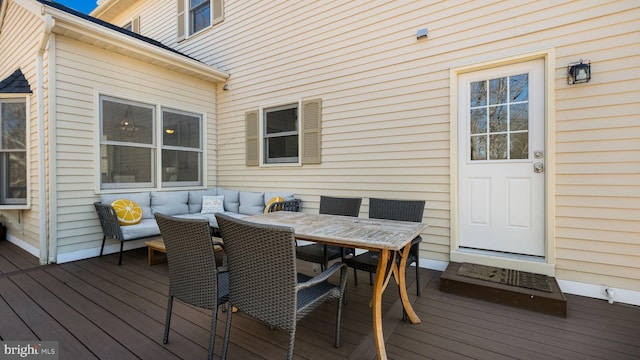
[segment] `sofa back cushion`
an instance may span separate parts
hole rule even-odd
[[[158,213],[168,215],[187,214],[189,211],[188,207],[189,191],[155,191],[151,193],[151,206],[153,214]]]
[[[138,204],[142,210],[142,219],[153,219],[153,213],[151,209],[151,203],[150,192],[139,192],[137,193],[129,193],[107,194],[101,194],[101,203],[110,205],[114,201],[120,199],[126,199],[131,200]]]
[[[240,202],[239,209],[238,213],[248,215],[252,215],[259,214],[263,213],[265,205],[264,198],[264,193],[260,192],[254,192],[240,191],[239,198],[240,196]]]
[[[215,187],[211,189],[203,190],[197,190],[189,191],[188,198],[188,205],[189,213],[192,214],[196,213],[200,213],[202,209],[202,197],[206,195],[207,196],[213,196],[217,195],[217,191]]]
[[[217,188],[217,195],[224,195],[224,207],[225,211],[239,213],[239,208],[240,200],[239,195],[240,191],[236,190],[221,188]]]

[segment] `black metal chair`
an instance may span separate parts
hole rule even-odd
[[[235,218],[221,213],[216,215],[225,247],[230,286],[229,305],[235,307],[241,312],[264,322],[272,327],[276,327],[289,333],[288,359],[292,359],[297,322],[321,304],[330,299],[337,299],[335,346],[340,347],[340,327],[343,295],[346,283],[347,269],[343,263],[337,262],[324,272],[312,278],[296,272],[295,243],[294,228],[259,224]],[[231,327],[232,311],[228,311],[222,357],[226,358]],[[340,284],[335,286],[326,280],[340,269]]]
[[[168,343],[173,302],[174,298],[188,304],[198,307],[212,310],[211,325],[208,353],[208,359],[213,359],[218,307],[228,301],[229,287],[229,276],[223,269],[219,269],[216,265],[214,245],[222,245],[222,243],[213,241],[210,234],[209,222],[205,219],[182,219],[156,213],[155,218],[158,224],[165,244],[169,271],[169,289],[166,319],[163,343]]]
[[[326,269],[329,261],[334,260],[343,256],[344,249],[344,255],[353,254],[354,249],[344,248],[337,246],[320,244],[314,243],[315,244],[302,245],[296,246],[296,257],[301,260],[314,263],[320,264],[322,270]],[[325,214],[347,216],[358,217],[362,198],[348,198],[321,196],[320,201],[319,214]]]
[[[124,242],[129,239],[124,239],[116,213],[112,206],[108,204],[103,204],[95,201],[94,206],[98,215],[103,232],[103,238],[99,256],[102,257],[105,244],[107,237],[112,238],[120,242],[119,261],[119,265],[122,265],[123,249]]]
[[[369,206],[369,218],[418,222],[422,221],[425,205],[425,201],[419,200],[395,200],[371,198]],[[350,257],[346,257],[342,260],[347,266],[353,268],[354,272],[354,281],[357,286],[357,270],[360,270],[369,272],[370,284],[372,284],[372,274],[376,272],[379,255],[377,251],[368,251],[361,254]],[[417,296],[420,296],[419,267],[419,244],[422,240],[421,235],[412,240],[409,254],[407,262],[407,268],[411,263],[416,263],[416,290]]]

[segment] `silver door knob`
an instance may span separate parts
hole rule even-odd
[[[542,173],[544,170],[544,164],[540,162],[538,162],[533,164],[534,168],[534,172],[537,173]]]

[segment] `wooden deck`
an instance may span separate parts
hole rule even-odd
[[[179,359],[205,359],[208,337],[209,313],[179,303],[175,304],[169,345],[162,344],[168,280],[166,263],[148,267],[146,248],[125,252],[122,266],[117,266],[117,254],[58,265],[39,266],[36,259],[6,241],[0,241],[0,340],[59,341],[61,359]],[[422,297],[415,298],[414,271],[407,272],[409,294],[422,323],[413,325],[401,321],[401,306],[392,285],[385,293],[383,310],[387,352],[390,359],[640,359],[640,307],[568,295],[568,315],[567,319],[439,292],[440,271],[421,270]],[[333,345],[335,304],[327,304],[299,322],[295,350],[295,359],[375,359],[368,303],[371,289],[367,274],[360,273],[359,286],[355,287],[351,278],[348,282],[348,303],[344,308],[342,328],[342,346],[337,350]],[[229,359],[278,359],[286,357],[287,334],[271,329],[241,314],[235,314],[231,335]],[[216,355],[220,354],[226,314],[221,312],[217,328]],[[310,271],[308,264],[300,263],[300,271]]]

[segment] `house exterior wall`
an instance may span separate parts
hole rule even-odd
[[[303,200],[303,211],[317,212],[319,195],[364,197],[362,212],[366,217],[369,197],[382,197],[427,200],[424,221],[430,225],[423,236],[421,256],[429,266],[448,261],[451,249],[450,136],[450,69],[490,62],[543,50],[553,50],[555,67],[551,69],[555,97],[549,105],[554,108],[547,132],[553,141],[555,207],[547,210],[553,215],[555,274],[561,280],[640,291],[640,128],[638,124],[640,89],[640,51],[638,42],[640,7],[637,1],[538,1],[529,3],[488,1],[461,2],[391,2],[363,1],[315,2],[270,1],[266,2],[226,1],[224,21],[179,43],[175,39],[176,3],[168,0],[161,3],[148,1],[139,6],[142,32],[231,74],[228,92],[218,88],[219,163],[217,180],[219,185],[247,189],[290,189]],[[313,98],[322,98],[322,164],[297,167],[245,167],[244,113],[265,106]],[[589,84],[569,86],[566,82],[566,64],[584,58],[592,61],[593,78]],[[428,27],[428,39],[416,40],[416,30]]]
[[[152,65],[61,36],[56,37],[56,66],[55,129],[56,158],[54,166],[56,170],[55,207],[56,236],[58,244],[58,261],[62,262],[77,258],[95,256],[99,253],[102,231],[92,203],[99,200],[99,129],[99,98],[101,94],[202,114],[205,124],[205,149],[208,162],[205,166],[207,172],[205,186],[215,186],[216,157],[215,88],[213,84],[168,71]],[[141,246],[141,244],[127,244],[127,246]]]
[[[39,176],[38,160],[40,152],[38,134],[38,110],[39,104],[37,94],[38,87],[37,60],[39,45],[42,40],[43,22],[21,7],[10,1],[7,5],[6,12],[0,30],[0,48],[3,52],[0,56],[0,79],[7,77],[17,69],[21,70],[31,86],[32,94],[27,95],[28,114],[27,119],[29,125],[27,136],[29,143],[29,198],[30,208],[26,210],[14,210],[0,209],[0,221],[8,227],[8,239],[36,256],[40,256],[40,243],[43,230],[40,223],[42,211],[47,211],[41,207],[46,199],[39,191],[41,181],[47,181]],[[48,58],[46,52],[43,56],[43,86],[48,87],[48,68],[47,64]],[[43,101],[44,110],[46,115],[48,99],[45,94]]]

